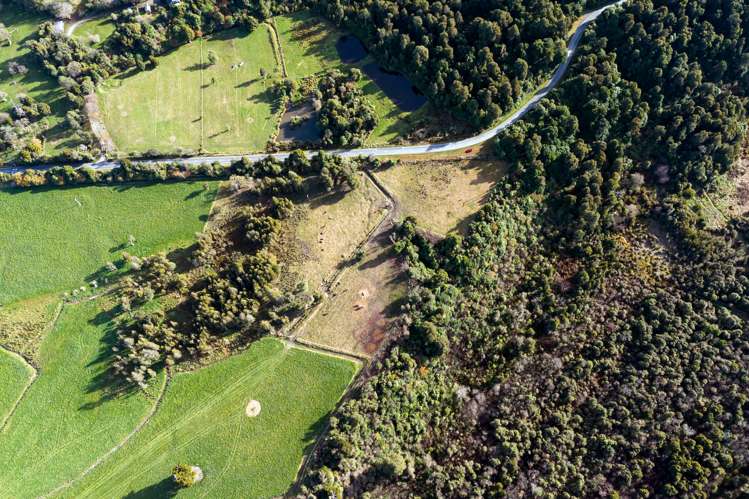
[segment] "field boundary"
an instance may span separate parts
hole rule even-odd
[[[166,368],[164,378],[154,403],[149,411],[133,429],[117,444],[99,457],[87,468],[76,477],[64,482],[54,489],[40,497],[44,499],[51,497],[68,488],[84,478],[102,464],[123,447],[138,433],[149,423],[160,407],[164,398],[165,393],[171,379],[171,371]]]
[[[4,432],[8,423],[11,419],[30,388],[38,377],[38,371],[34,366],[27,362],[25,358],[19,354],[0,346],[1,350],[20,361],[31,374],[30,378],[24,387],[8,413],[0,423],[0,433]]]
[[[20,360],[31,372],[31,377],[8,413],[0,424],[0,432],[4,432],[7,425],[10,421],[31,387],[38,378],[41,370],[41,368],[36,365],[36,361],[32,359],[27,359],[22,355],[10,349],[0,346],[1,349],[10,355]],[[45,326],[45,330],[41,336],[41,342],[45,339],[47,335],[53,331],[64,308],[64,302],[60,301],[57,306],[52,320]]]
[[[335,348],[300,338],[283,338],[284,342],[288,344],[293,348],[301,349],[314,352],[323,355],[331,356],[362,364],[366,364],[370,359],[366,355]]]
[[[277,62],[281,68],[283,78],[288,78],[288,75],[283,50],[275,23],[275,20],[272,18],[264,23],[262,23],[268,26],[272,48],[277,59]]]

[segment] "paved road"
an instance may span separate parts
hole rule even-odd
[[[523,118],[526,113],[532,109],[551,91],[560,83],[570,64],[586,28],[606,10],[624,3],[627,0],[621,0],[584,15],[581,22],[569,42],[565,60],[557,69],[548,83],[533,96],[528,102],[499,124],[475,136],[457,141],[444,143],[402,146],[392,146],[326,151],[330,153],[346,157],[368,156],[375,157],[419,155],[458,151],[478,145],[494,137]],[[177,162],[189,165],[196,165],[216,162],[227,165],[246,157],[253,161],[261,160],[269,155],[283,160],[290,153],[255,153],[257,154],[201,156],[186,158],[168,158],[156,160],[135,160],[134,163],[146,164],[169,163]],[[101,160],[81,165],[100,170],[108,170],[120,166],[118,161]],[[30,168],[26,166],[1,169],[2,172],[12,173]],[[39,165],[36,169],[49,169],[51,165]],[[305,151],[310,156],[318,151]]]

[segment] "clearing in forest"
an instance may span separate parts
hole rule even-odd
[[[92,42],[93,45],[100,45],[115,31],[115,23],[111,20],[111,16],[107,15],[102,17],[87,20],[79,25],[74,32],[75,37],[88,42]]]
[[[155,397],[164,381],[164,374],[159,375],[148,392],[112,393],[108,378],[113,337],[109,316],[100,300],[66,306],[55,327],[42,342],[39,357],[40,375],[30,387],[0,435],[0,462],[4,462],[4,469],[0,476],[0,489],[6,497],[37,497],[51,491],[65,482],[75,478],[101,456],[124,439],[147,414],[155,402]]]
[[[360,187],[349,192],[339,192],[327,194],[296,204],[291,218],[284,224],[282,232],[275,244],[274,252],[281,255],[281,260],[285,263],[282,284],[283,289],[292,289],[299,283],[305,282],[310,293],[319,290],[321,284],[339,268],[345,265],[357,247],[385,215],[388,207],[387,201],[367,177],[360,173]]]
[[[470,221],[470,216],[478,211],[496,182],[504,175],[505,169],[502,163],[497,161],[481,159],[469,160],[433,160],[429,161],[413,160],[405,160],[388,169],[378,170],[375,174],[398,200],[401,217],[414,216],[420,227],[434,233],[443,235],[456,231],[461,232]]]
[[[343,34],[331,23],[306,11],[301,11],[296,13],[274,18],[284,55],[287,72],[290,79],[296,80],[334,69],[344,70],[350,67],[362,69],[369,64],[374,64],[374,59],[369,55],[351,65],[344,64],[337,53],[336,44]],[[410,131],[415,123],[429,114],[428,104],[413,112],[402,111],[363,70],[362,78],[359,83],[366,97],[373,105],[379,120],[376,128],[365,142],[367,145],[384,144]]]
[[[255,342],[244,352],[194,372],[176,374],[170,383],[159,410],[146,427],[113,456],[63,496],[76,498],[123,497],[170,497],[174,491],[171,470],[178,462],[199,465],[206,476],[200,483],[179,493],[179,497],[271,497],[283,495],[293,482],[303,456],[324,426],[329,414],[356,373],[359,365],[343,359],[289,346],[276,339],[267,338]],[[250,400],[257,400],[263,407],[256,417],[247,417],[246,408]]]
[[[272,45],[270,28],[263,23],[250,34],[240,28],[221,32],[208,39],[198,39],[158,59],[157,68],[124,74],[106,81],[99,89],[99,104],[108,130],[118,148],[129,153],[141,153],[151,150],[167,153],[201,150],[208,153],[237,153],[263,150],[276,127],[276,99],[272,90],[274,81],[281,76]]]
[[[0,189],[0,233],[13,236],[0,238],[0,305],[88,284],[107,261],[118,263],[124,250],[140,257],[193,244],[195,232],[201,230],[218,187],[218,181],[168,183],[148,185],[132,184],[128,185],[41,189]],[[127,244],[130,235],[134,236],[134,245]]]

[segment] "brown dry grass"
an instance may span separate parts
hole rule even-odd
[[[499,161],[483,159],[445,161],[431,160],[404,161],[392,168],[376,172],[377,176],[398,200],[401,211],[400,216],[414,216],[421,228],[440,234],[445,234],[456,231],[460,232],[467,224],[471,215],[478,211],[492,188],[505,171],[504,165]]]
[[[331,276],[339,266],[344,264],[358,246],[385,215],[387,210],[387,201],[366,177],[362,175],[360,188],[346,193],[333,193],[311,199],[295,205],[295,210],[272,249],[283,266],[282,289],[293,289],[299,282],[305,282],[309,291],[317,291],[325,280]]]
[[[299,336],[309,342],[330,347],[347,352],[370,356],[374,354],[384,339],[390,321],[398,312],[398,299],[404,295],[406,290],[405,274],[401,270],[399,262],[392,253],[387,231],[382,231],[365,249],[363,259],[345,272],[331,290],[329,298],[325,300],[315,314],[303,327]]]
[[[38,352],[46,331],[55,315],[59,300],[57,296],[53,294],[14,303],[5,307],[0,307],[0,345],[19,354],[36,365]]]

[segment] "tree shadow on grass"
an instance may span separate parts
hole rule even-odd
[[[325,206],[330,206],[335,204],[341,201],[346,196],[347,192],[342,190],[329,193],[319,195],[313,198],[309,204],[311,210],[313,209]]]
[[[99,393],[99,397],[95,400],[81,405],[79,410],[92,410],[112,400],[138,394],[138,389],[113,373],[111,365],[113,353],[112,348],[117,343],[117,329],[113,320],[124,311],[118,303],[108,310],[101,310],[89,323],[99,326],[103,324],[107,325],[98,353],[95,358],[88,363],[86,367],[105,366],[89,382],[86,388],[87,393]]]
[[[155,499],[170,498],[176,496],[178,492],[178,490],[171,476],[137,491],[132,491],[125,495],[123,499]]]
[[[304,466],[311,459],[315,458],[309,454],[313,451],[318,439],[322,437],[322,433],[325,429],[328,421],[332,414],[332,410],[322,416],[307,429],[302,439],[303,442],[307,442],[303,450],[304,460]],[[294,482],[283,497],[293,497],[297,495],[300,483]],[[329,449],[324,445],[321,449],[322,459],[319,461],[326,462],[331,458]]]

